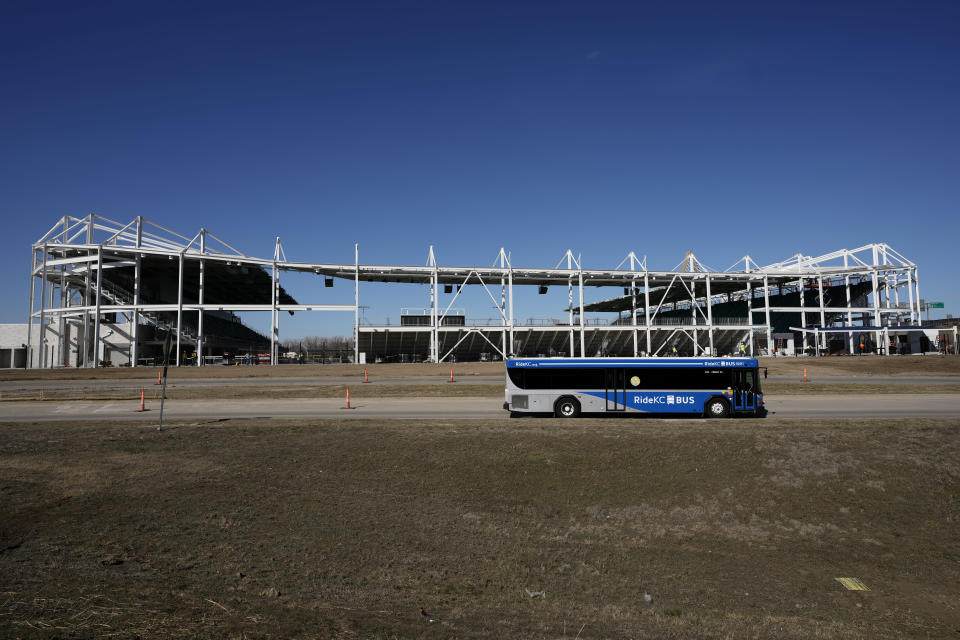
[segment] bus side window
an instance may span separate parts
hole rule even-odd
[[[748,391],[755,391],[755,382],[754,375],[755,375],[753,371],[742,371],[743,379],[743,390]]]

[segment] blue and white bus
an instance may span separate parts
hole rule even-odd
[[[558,417],[571,418],[590,413],[696,414],[712,418],[723,418],[735,415],[765,416],[757,359],[748,358],[519,358],[506,360],[506,381],[504,409],[514,414],[550,413]]]

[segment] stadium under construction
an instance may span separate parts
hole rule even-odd
[[[672,270],[649,269],[645,259],[632,252],[611,269],[586,269],[571,250],[552,268],[514,267],[509,253],[501,248],[492,266],[445,266],[438,264],[431,246],[424,266],[361,265],[356,245],[352,265],[289,261],[278,237],[272,258],[251,258],[203,228],[191,238],[139,217],[124,225],[92,214],[82,218],[64,217],[32,246],[29,319],[21,366],[51,367],[156,364],[169,334],[171,364],[180,365],[253,357],[276,365],[280,360],[280,316],[282,312],[353,313],[353,361],[458,361],[524,356],[756,355],[899,354],[957,350],[956,328],[947,333],[923,324],[917,265],[883,242],[814,257],[798,255],[762,267],[747,255],[723,271],[706,268],[691,251]],[[372,282],[425,284],[428,304],[402,312],[399,324],[361,320],[362,283]],[[337,279],[353,285],[353,304],[302,303],[280,285],[285,273],[316,274],[328,288]],[[558,288],[567,293],[561,318],[516,318],[514,293],[524,286],[541,295]],[[474,319],[456,304],[467,287],[479,287],[497,309],[494,318]],[[238,313],[271,312],[269,336],[246,326]],[[585,301],[587,291],[600,295]]]

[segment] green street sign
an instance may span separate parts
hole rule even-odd
[[[929,308],[944,308],[944,303],[942,302],[930,302],[928,305]]]

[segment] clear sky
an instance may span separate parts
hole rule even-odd
[[[650,268],[671,269],[691,249],[708,265],[722,270],[748,252],[759,264],[884,241],[920,265],[922,295],[960,316],[957,266],[960,190],[960,5],[956,2],[354,2],[230,2],[10,2],[0,13],[0,209],[4,224],[0,323],[26,321],[30,245],[62,216],[96,213],[125,223],[139,214],[191,237],[203,226],[249,254],[268,258],[279,235],[291,260],[353,262],[353,242],[360,242],[362,263],[423,264],[432,243],[442,264],[491,264],[501,245],[512,252],[514,266],[554,266],[568,248],[582,255],[585,268],[612,268],[630,251],[647,256]],[[417,286],[400,294],[361,288],[369,318],[397,317],[401,306],[426,306],[426,294]],[[349,332],[352,318],[302,314],[284,322],[284,337]],[[292,293],[303,302],[350,302],[351,287],[319,288],[291,280]],[[516,315],[562,316],[567,292],[531,298]],[[476,318],[494,314],[480,298]]]

